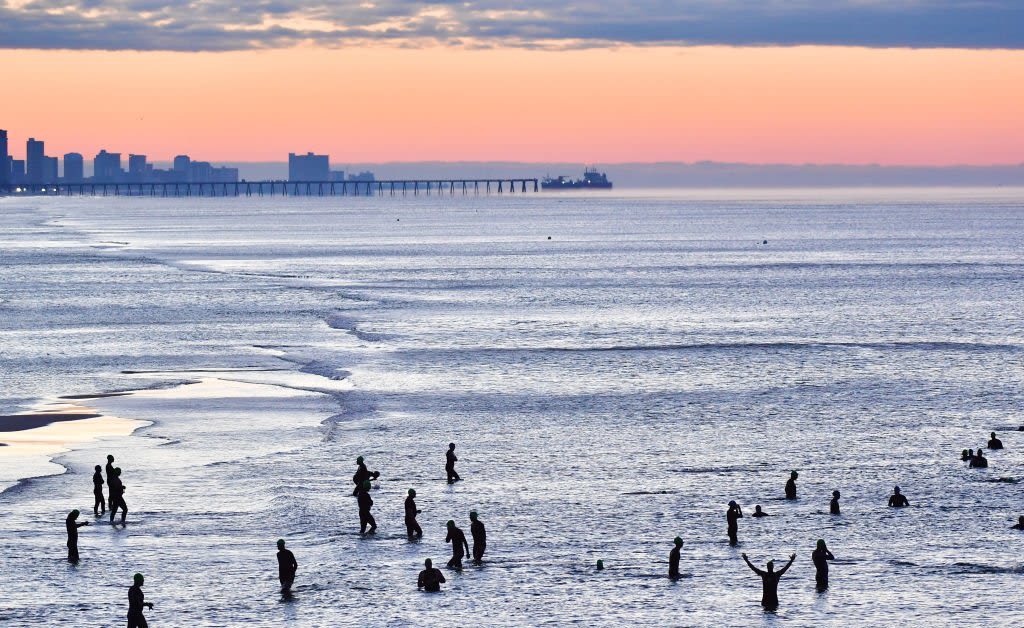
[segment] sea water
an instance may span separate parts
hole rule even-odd
[[[72,445],[43,471],[7,446],[0,459],[19,479],[0,494],[0,528],[5,542],[0,571],[0,620],[9,625],[114,625],[123,621],[132,573],[144,572],[153,626],[404,625],[954,625],[1024,623],[1022,533],[1009,528],[1023,511],[1024,435],[1015,431],[1024,421],[1024,193],[1020,190],[934,190],[707,191],[466,197],[247,199],[41,198],[0,200],[0,412],[48,408],[58,397],[132,391],[127,395],[74,401],[102,414],[147,422],[132,434]],[[92,517],[91,471],[109,452],[123,470],[129,514],[126,528]],[[453,518],[467,533],[472,509],[489,529],[484,566],[446,570],[445,522]],[[760,581],[741,561],[743,551],[756,563],[798,555],[780,587],[781,608],[774,615],[759,608]],[[372,493],[379,533],[361,539],[351,480],[359,454],[381,475]],[[300,562],[294,596],[284,600],[278,590],[275,541],[284,538]],[[828,592],[815,592],[810,552],[821,537],[835,555]],[[959,451],[982,446],[994,429],[1006,445],[984,470],[966,469]],[[66,563],[63,519],[72,507],[82,510],[81,564]],[[440,596],[416,592],[416,575],[429,556],[448,578]],[[406,541],[402,501],[415,487],[424,538]],[[730,499],[744,506],[737,548],[727,544],[725,510]],[[675,536],[684,538],[679,582],[667,580],[667,556]],[[444,481],[444,451],[455,441],[463,483]],[[885,500],[898,483],[912,507],[888,510]],[[790,470],[799,471],[799,500],[781,499]],[[827,514],[832,490],[841,490],[842,516]],[[755,503],[773,516],[750,519]]]

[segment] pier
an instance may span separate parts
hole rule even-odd
[[[302,197],[345,196],[389,196],[510,194],[540,191],[537,178],[492,178],[488,179],[423,179],[359,181],[281,181],[193,182],[102,183],[98,182],[37,184],[0,184],[0,194],[12,195],[85,196],[120,196],[165,198],[297,196]]]

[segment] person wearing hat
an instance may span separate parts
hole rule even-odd
[[[446,465],[445,467],[447,475],[447,480],[450,485],[462,479],[455,470],[455,464],[458,459],[455,454],[455,443],[449,443],[449,447],[446,453]]]
[[[447,521],[447,530],[446,543],[451,543],[453,551],[452,558],[447,562],[448,567],[458,570],[462,570],[462,560],[465,554],[469,553],[469,546],[464,532],[456,526],[454,520]]]
[[[127,624],[128,628],[148,628],[148,624],[143,614],[144,607],[148,607],[151,611],[154,605],[150,602],[146,602],[142,588],[145,579],[141,573],[134,574],[134,584],[129,589],[128,595],[129,605],[127,617]]]
[[[375,520],[370,511],[373,501],[369,494],[371,485],[369,480],[364,480],[360,491],[357,496],[359,510],[360,524],[360,534],[366,534],[368,524],[370,527],[368,533],[371,534],[375,533],[377,526]]]
[[[899,486],[895,486],[893,492],[888,501],[888,507],[905,507],[909,506],[909,502],[905,495],[902,494]]]
[[[726,515],[727,519],[727,529],[730,545],[734,546],[738,544],[738,539],[737,535],[738,531],[738,519],[743,517],[743,513],[738,503],[733,500],[729,502],[729,507]]]
[[[279,578],[281,585],[281,592],[285,594],[289,592],[294,581],[298,565],[293,553],[285,547],[285,542],[282,538],[277,541],[277,559],[279,567]]]
[[[679,566],[680,556],[680,552],[683,545],[683,540],[677,536],[674,540],[674,546],[669,555],[669,578],[675,580],[680,577]]]
[[[786,483],[785,488],[785,496],[787,500],[797,500],[797,493],[796,480],[798,477],[797,471],[793,470],[790,475],[790,477]]]
[[[407,534],[410,541],[416,538],[422,538],[423,532],[416,519],[417,515],[421,513],[417,506],[415,501],[416,491],[410,488],[404,505],[405,509],[405,522],[407,529]]]
[[[77,520],[80,514],[79,510],[75,509],[68,514],[66,520],[68,561],[72,563],[78,563],[79,559],[78,544],[78,528],[89,525],[89,521],[78,523]]]
[[[486,532],[484,524],[479,520],[477,511],[471,511],[469,515],[471,522],[471,535],[473,539],[473,545],[472,552],[474,565],[478,566],[482,564],[482,560],[486,547]]]
[[[371,480],[375,480],[379,477],[380,473],[376,471],[370,472],[364,462],[364,458],[360,456],[356,458],[357,469],[352,479],[355,486],[352,495],[357,496],[364,482]]]

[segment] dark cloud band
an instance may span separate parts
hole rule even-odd
[[[625,44],[646,45],[844,45],[874,47],[1024,49],[1024,3],[1017,0],[834,0],[789,0],[785,2],[761,0],[631,0],[615,3],[592,1],[516,0],[447,1],[375,0],[263,0],[241,3],[224,0],[201,0],[172,4],[150,0],[36,0],[18,7],[0,4],[0,48],[215,51],[286,47],[307,41],[335,47],[377,39],[410,44],[491,45],[525,47],[594,47]]]

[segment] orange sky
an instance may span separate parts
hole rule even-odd
[[[9,129],[14,155],[21,157],[28,135],[45,140],[50,156],[74,150],[90,157],[100,149],[144,153],[160,161],[181,152],[214,161],[284,161],[289,151],[329,152],[333,163],[432,160],[495,160],[591,162],[719,160],[765,163],[995,164],[1024,162],[1024,51],[922,50],[809,47],[781,48],[662,47],[570,51],[478,50],[439,47],[418,49],[375,46],[343,49],[301,48],[223,53],[0,51],[5,87],[0,98],[0,128]]]

